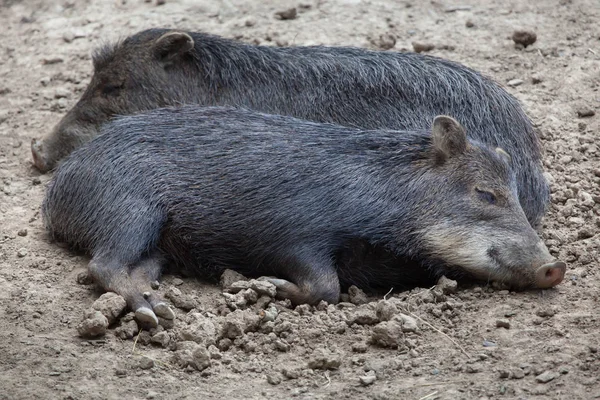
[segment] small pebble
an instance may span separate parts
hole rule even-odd
[[[524,371],[522,369],[518,368],[515,368],[511,370],[511,374],[510,374],[512,379],[523,379],[525,375]]]
[[[497,320],[496,321],[496,327],[508,329],[510,329],[510,322],[506,319],[499,319]]]
[[[295,7],[282,11],[276,12],[275,15],[277,17],[281,20],[292,20],[296,18],[297,16],[297,11]]]
[[[512,40],[517,44],[526,47],[536,42],[537,38],[537,36],[535,32],[523,30],[519,30],[514,32],[512,36]]]
[[[20,258],[26,257],[28,254],[28,250],[26,248],[22,248],[17,251],[17,256]]]
[[[578,108],[577,111],[577,113],[578,117],[582,118],[591,117],[595,115],[595,111],[592,109],[586,106]]]
[[[540,383],[548,383],[560,375],[556,372],[550,371],[546,371],[542,373],[535,377],[535,380]]]
[[[139,361],[139,366],[140,368],[145,370],[153,368],[155,363],[154,364],[154,360],[146,356],[142,356]]]
[[[367,343],[363,342],[357,342],[352,344],[352,351],[358,353],[363,353],[367,352],[368,348],[368,347]]]
[[[272,385],[278,385],[281,383],[282,379],[280,375],[281,374],[275,373],[273,374],[271,374],[267,375],[267,382]]]
[[[364,386],[368,386],[372,384],[377,380],[376,375],[374,371],[370,371],[364,376],[359,377],[359,379],[360,383]]]
[[[445,294],[451,294],[456,293],[457,289],[458,286],[457,281],[450,279],[444,276],[442,276],[438,281],[436,286]]]
[[[418,53],[427,52],[431,51],[435,49],[435,45],[430,43],[412,42],[412,44],[414,52]]]
[[[94,283],[93,277],[92,277],[88,270],[79,272],[76,278],[76,282],[79,284],[84,285],[89,285]]]
[[[360,305],[368,303],[368,298],[364,292],[359,288],[353,285],[348,288],[348,292],[349,300],[352,303],[356,305]]]
[[[513,87],[519,86],[525,82],[521,79],[513,79],[507,82],[507,84],[508,86]]]
[[[23,229],[22,229],[17,232],[18,236],[24,237],[27,236],[28,232],[29,231],[25,228]]]
[[[185,282],[181,279],[179,278],[175,278],[172,280],[172,284],[175,286],[179,286],[183,284]]]
[[[467,28],[471,28],[475,26],[474,22],[470,20],[467,20],[465,24],[465,25]]]

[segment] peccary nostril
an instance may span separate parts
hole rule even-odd
[[[551,263],[545,264],[539,268],[536,272],[536,287],[543,288],[547,288],[555,286],[562,282],[566,271],[566,264],[561,261],[556,261]]]

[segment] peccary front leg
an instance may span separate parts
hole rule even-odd
[[[151,285],[160,275],[162,260],[160,256],[155,254],[142,259],[134,265],[128,265],[105,255],[95,256],[89,263],[89,271],[95,279],[105,290],[114,292],[124,297],[130,309],[135,312],[136,319],[150,327],[156,327],[158,323],[157,315],[167,319],[173,319],[174,315],[172,311],[164,301],[156,294],[152,292]]]
[[[332,257],[326,255],[318,256],[308,253],[305,250],[285,257],[281,262],[281,266],[277,268],[278,273],[289,279],[283,279],[271,277],[262,278],[276,285],[278,298],[288,298],[294,305],[301,304],[316,304],[322,300],[332,304],[339,302],[340,290],[340,285],[338,275]]]

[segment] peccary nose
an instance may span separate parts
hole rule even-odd
[[[562,282],[566,271],[566,264],[561,261],[554,261],[554,262],[545,264],[539,268],[536,272],[535,279],[535,286],[539,288],[549,288],[557,285]]]

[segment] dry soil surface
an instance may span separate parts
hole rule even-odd
[[[600,265],[600,4],[598,0],[466,1],[304,0],[300,1],[186,0],[149,1],[36,1],[0,0],[0,357],[0,399],[260,399],[264,398],[335,399],[600,399]],[[249,289],[227,299],[218,285],[170,275],[164,277],[159,290],[178,306],[175,326],[140,332],[130,315],[118,316],[104,336],[93,340],[79,338],[76,326],[101,293],[85,279],[86,259],[49,242],[38,212],[49,176],[37,173],[31,166],[29,142],[49,131],[80,96],[91,76],[90,52],[94,47],[148,27],[175,27],[202,31],[267,45],[346,45],[412,52],[414,42],[436,46],[430,53],[464,63],[502,82],[521,102],[540,130],[546,151],[545,162],[554,195],[542,235],[553,253],[569,264],[565,282],[554,289],[514,292],[495,287],[460,285],[455,292],[452,282],[368,300],[356,292],[339,306],[289,308]],[[517,28],[535,31],[538,41],[524,49],[516,48],[510,36]],[[297,17],[281,21],[274,13],[296,7]],[[108,297],[98,307],[112,306],[119,313],[119,299]]]

